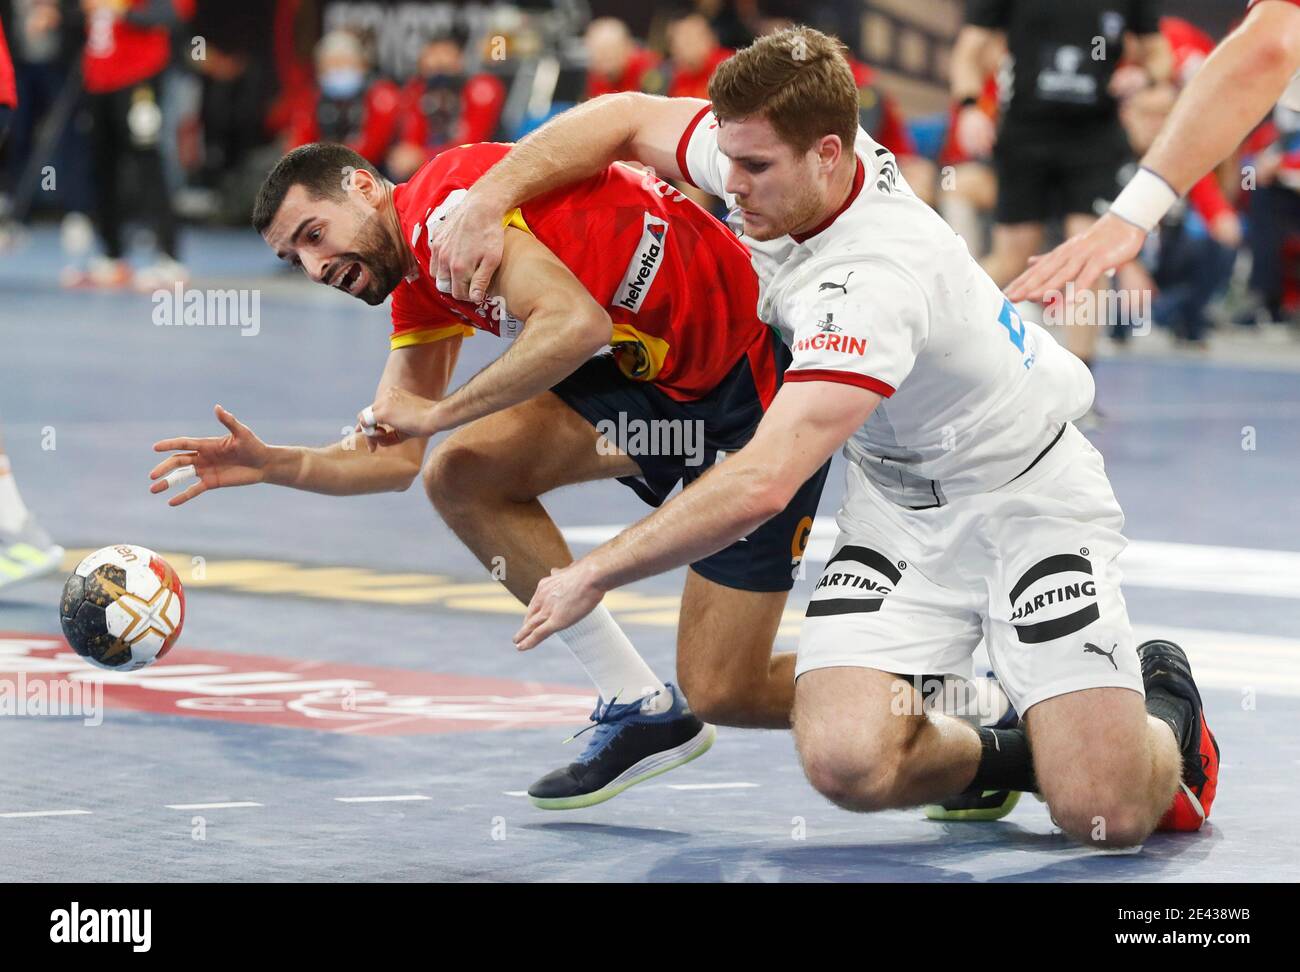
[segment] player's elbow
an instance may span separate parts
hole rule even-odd
[[[1249,53],[1241,59],[1242,66],[1253,76],[1277,74],[1289,77],[1300,67],[1300,10],[1287,5],[1267,5],[1278,9],[1263,11],[1267,16],[1258,16],[1253,22],[1248,24],[1250,40]]]
[[[790,502],[798,488],[798,484],[791,485],[779,469],[754,469],[746,478],[746,487],[743,492],[744,498],[743,504],[748,519],[754,520],[755,525],[765,522],[783,511]]]
[[[610,344],[613,330],[612,320],[604,310],[594,306],[590,311],[579,315],[575,327],[578,344],[583,352],[582,357],[583,361],[591,357]]]

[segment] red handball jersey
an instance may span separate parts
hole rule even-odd
[[[775,395],[777,380],[766,328],[757,317],[758,284],[747,249],[728,229],[668,184],[633,168],[616,163],[599,175],[532,200],[510,215],[509,224],[533,235],[556,255],[613,318],[611,342],[620,370],[631,379],[653,382],[676,401],[696,400],[711,391],[742,357],[748,356],[765,407]],[[470,186],[511,148],[505,143],[485,143],[454,148],[439,155],[394,191],[394,202],[407,241],[415,253],[421,271],[397,286],[392,298],[393,349],[485,330],[512,340],[524,325],[504,308],[458,301],[437,289],[430,273],[429,229],[460,202]]]

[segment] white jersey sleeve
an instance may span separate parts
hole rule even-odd
[[[698,188],[725,200],[729,207],[734,203],[724,190],[730,162],[717,146],[718,122],[709,105],[705,105],[695,116],[680,138],[676,154],[678,167],[687,181]]]
[[[860,260],[822,264],[783,302],[782,315],[793,326],[792,361],[784,376],[786,381],[826,380],[852,384],[891,397],[910,372],[930,333],[929,303],[920,285],[903,272],[886,263]]]

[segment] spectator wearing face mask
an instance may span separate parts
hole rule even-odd
[[[292,114],[286,149],[314,142],[324,141],[344,144],[378,166],[383,164],[397,134],[400,121],[401,89],[392,81],[373,75],[362,41],[350,31],[338,30],[326,34],[316,47],[316,87],[307,92]]]
[[[389,175],[398,182],[406,181],[422,165],[445,149],[464,144],[491,140],[496,134],[506,97],[505,85],[497,76],[484,72],[466,74],[462,38],[449,34],[429,39],[421,53],[418,72],[404,88],[397,143],[388,155],[386,167]]]

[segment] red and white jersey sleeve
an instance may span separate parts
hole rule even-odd
[[[832,262],[806,268],[804,284],[784,295],[781,317],[793,331],[791,342],[793,360],[785,375],[785,381],[831,381],[854,385],[890,398],[909,374],[929,334],[928,303],[919,284],[894,267],[858,262]]]
[[[718,122],[707,102],[700,102],[701,107],[680,138],[676,154],[678,167],[686,181],[692,185],[724,200],[730,208],[735,202],[724,190],[730,162],[718,147]]]

